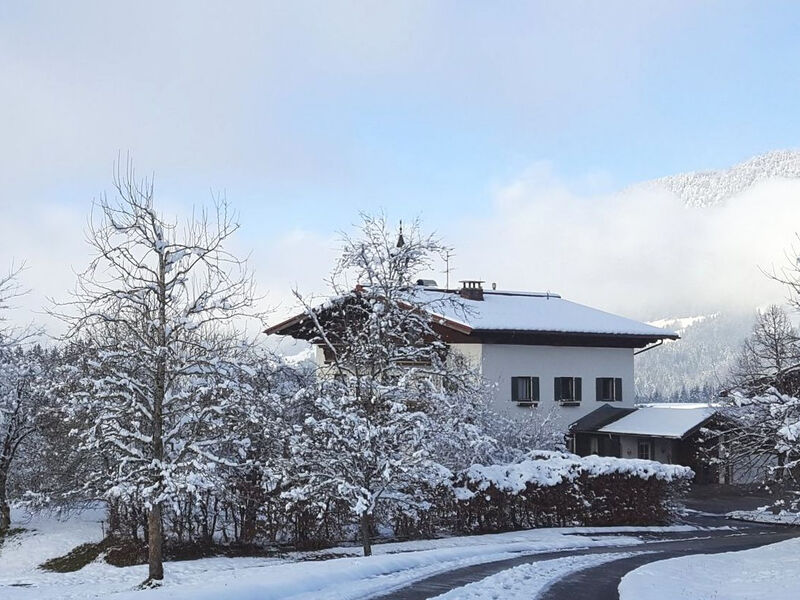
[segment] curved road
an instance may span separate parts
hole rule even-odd
[[[523,556],[457,569],[421,580],[401,589],[378,597],[382,600],[425,600],[516,566],[564,557],[592,554],[643,552],[648,553],[627,557],[570,574],[550,587],[539,597],[543,600],[619,600],[617,588],[622,577],[628,572],[646,563],[684,555],[737,551],[765,545],[800,536],[800,529],[783,527],[736,523],[708,515],[697,518],[695,523],[705,525],[736,525],[739,529],[732,531],[695,531],[678,535],[672,534],[655,535],[645,543],[631,546],[596,547],[589,549],[554,552]]]
[[[647,544],[647,550],[655,552],[621,559],[572,573],[545,590],[537,599],[541,600],[619,600],[618,587],[623,576],[629,572],[647,563],[685,555],[698,554],[709,554],[744,550],[782,541],[800,535],[800,531],[766,531],[719,537],[713,537],[703,540],[691,540],[652,544]]]

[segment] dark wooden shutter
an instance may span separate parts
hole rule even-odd
[[[539,377],[532,377],[532,399],[534,402],[538,402],[540,398],[539,381]]]
[[[511,399],[516,402],[519,401],[519,394],[518,377],[511,377]]]
[[[596,401],[602,401],[603,399],[603,389],[602,391],[603,385],[603,379],[601,378],[596,378]]]
[[[559,402],[562,398],[561,391],[561,378],[557,377],[554,380],[554,400]]]
[[[615,378],[614,382],[614,386],[615,390],[614,400],[619,401],[623,401],[622,388],[622,378]]]
[[[576,401],[580,402],[582,398],[582,378],[576,377],[574,380],[574,393]]]

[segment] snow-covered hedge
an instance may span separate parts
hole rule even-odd
[[[691,468],[643,460],[592,456],[582,457],[570,454],[537,451],[521,462],[503,465],[474,465],[455,476],[453,488],[455,520],[458,531],[473,532],[498,531],[526,527],[580,525],[641,525],[662,523],[670,519],[674,497],[682,492],[694,474]]]

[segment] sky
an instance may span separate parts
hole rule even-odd
[[[113,161],[129,152],[141,172],[155,175],[158,205],[168,214],[185,214],[220,192],[238,209],[242,226],[234,249],[250,256],[261,288],[278,314],[287,311],[292,287],[320,293],[336,252],[338,232],[356,223],[359,211],[385,211],[391,220],[418,218],[456,249],[451,279],[479,277],[505,288],[545,289],[638,318],[682,316],[739,298],[760,304],[780,292],[760,274],[793,240],[794,186],[762,187],[718,210],[693,212],[658,194],[626,191],[638,183],[673,173],[723,168],[767,150],[800,148],[800,120],[795,117],[800,88],[800,5],[789,2],[291,2],[0,2],[0,17],[0,266],[26,260],[25,284],[34,290],[22,305],[22,314],[36,314],[50,297],[62,297],[88,259],[82,232],[93,200],[110,190]]]

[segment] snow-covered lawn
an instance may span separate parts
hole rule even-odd
[[[327,600],[365,598],[372,594],[397,588],[419,579],[455,568],[528,554],[602,546],[618,546],[644,543],[633,534],[657,531],[694,531],[695,527],[643,528],[635,527],[542,529],[508,533],[382,544],[375,545],[373,557],[353,557],[312,560],[343,553],[357,554],[358,547],[340,547],[313,553],[297,553],[278,558],[214,558],[166,563],[166,584],[158,590],[134,591],[135,586],[146,578],[146,566],[117,568],[99,560],[76,572],[63,574],[42,571],[38,567],[44,560],[65,554],[82,543],[101,540],[101,512],[92,511],[61,521],[43,516],[34,518],[24,525],[28,531],[10,538],[0,549],[0,597],[4,600],[35,600],[109,597],[139,599],[160,598],[201,600],[226,598],[267,600],[281,598]]]
[[[68,520],[61,520],[49,513],[33,515],[12,509],[12,528],[24,528],[24,532],[13,536],[4,542],[0,542],[0,581],[4,581],[10,576],[26,574],[32,572],[42,563],[49,559],[62,556],[81,544],[101,541],[103,534],[101,522],[104,518],[105,510],[85,510],[84,512],[71,515]]]
[[[444,594],[435,597],[436,600],[529,600],[564,576],[576,571],[634,555],[635,553],[598,554],[556,559],[526,564],[506,570],[476,582],[452,590]]]
[[[800,571],[800,539],[791,539],[783,542],[744,551],[707,555],[693,555],[654,562],[643,566],[629,573],[623,578],[619,587],[621,600],[754,600],[758,599],[781,600],[797,600],[800,596],[800,580],[797,576]]]

